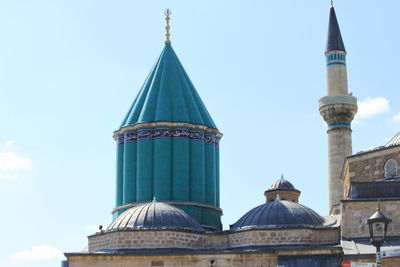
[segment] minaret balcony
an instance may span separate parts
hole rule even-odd
[[[325,105],[330,104],[350,104],[357,105],[357,98],[351,95],[346,95],[348,96],[328,96],[322,97],[319,101],[319,106],[320,108]]]
[[[351,95],[346,96],[325,96],[319,100],[319,110],[324,119],[327,123],[330,128],[334,126],[341,127],[350,127],[350,124],[354,117],[357,112],[358,107],[357,106],[357,98]]]

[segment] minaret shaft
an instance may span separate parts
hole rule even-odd
[[[329,205],[330,213],[336,214],[340,212],[339,207],[340,201],[343,197],[343,187],[341,175],[343,164],[345,157],[352,154],[352,150],[351,123],[357,111],[357,99],[348,93],[347,72],[346,68],[345,51],[332,51],[326,53],[327,61],[327,85],[328,89],[327,96],[321,98],[319,102],[320,106],[319,110],[324,119],[328,123],[328,128],[327,132],[328,136],[329,194]]]
[[[329,164],[328,168],[329,174],[329,207],[331,213],[337,213],[338,211],[340,200],[343,199],[343,185],[341,176],[342,172],[342,169],[345,157],[352,154],[352,139],[351,130],[349,126],[347,127],[337,127],[333,129],[330,129],[327,131],[328,135],[328,160]]]
[[[346,53],[333,6],[332,5],[330,12],[329,29],[328,33],[327,50],[325,53],[327,70],[327,95],[319,100],[319,110],[328,126],[327,135],[328,133],[328,158],[329,192],[329,207],[331,215],[340,213],[340,201],[343,197],[342,169],[345,158],[352,154],[352,136],[351,123],[357,111],[357,99],[348,92],[348,86],[346,62]]]
[[[339,51],[331,52],[326,52],[327,62],[329,57],[335,58],[340,56],[341,60],[337,59],[334,61],[329,63],[327,73],[327,96],[344,96],[348,95],[348,85],[346,63],[345,61],[346,53],[347,52]]]

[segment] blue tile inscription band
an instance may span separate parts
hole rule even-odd
[[[342,125],[343,126],[349,126],[352,124],[345,122],[336,122],[334,123],[328,124],[328,127],[338,126]]]
[[[327,66],[334,65],[346,65],[346,56],[342,54],[333,54],[326,56],[326,58]]]
[[[328,63],[327,66],[334,65],[346,65],[346,63],[342,62],[330,62],[332,63]]]
[[[184,128],[172,128],[174,129],[166,128],[158,128],[154,129],[140,129],[136,131],[132,132],[126,132],[123,137],[122,135],[117,137],[117,144],[120,146],[130,142],[134,142],[140,140],[149,139],[166,138],[170,138],[174,139],[177,138],[182,139],[202,141],[208,144],[212,144],[218,146],[219,144],[219,138],[214,134],[209,134],[202,131],[192,131],[188,129]]]

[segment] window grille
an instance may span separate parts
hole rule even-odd
[[[393,177],[397,175],[397,164],[395,160],[391,159],[389,159],[385,164],[384,170],[385,178]]]

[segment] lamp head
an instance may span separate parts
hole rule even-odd
[[[379,207],[378,209],[371,217],[367,219],[367,222],[369,227],[369,231],[371,239],[371,243],[375,246],[381,246],[384,242],[386,238],[387,229],[389,224],[391,221],[391,219],[387,218],[384,214],[380,212]]]

